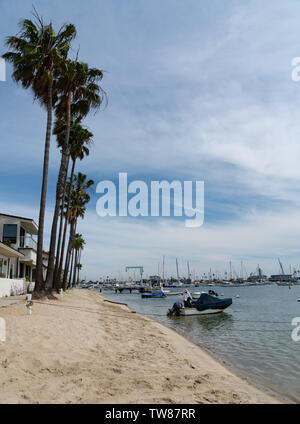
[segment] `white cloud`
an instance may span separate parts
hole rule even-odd
[[[204,223],[203,227],[196,229],[186,229],[183,222],[175,222],[170,220],[154,219],[134,220],[130,218],[99,218],[95,213],[90,211],[84,221],[79,224],[78,231],[82,232],[87,241],[86,248],[83,255],[83,276],[96,279],[102,276],[108,275],[118,277],[122,274],[126,276],[124,271],[126,265],[144,265],[146,274],[150,275],[157,272],[158,262],[161,270],[162,257],[166,254],[166,273],[175,275],[175,257],[179,258],[182,274],[186,275],[186,260],[190,261],[191,267],[199,276],[204,272],[208,272],[210,267],[215,271],[223,272],[231,259],[237,270],[242,259],[248,272],[255,271],[258,262],[267,273],[278,273],[277,257],[279,256],[286,265],[290,264],[299,267],[299,257],[300,251],[299,244],[300,234],[298,209],[281,211],[281,212],[258,213],[253,210],[239,221],[225,225],[209,225]]]
[[[210,186],[215,199],[220,198],[219,206],[232,203],[232,216],[241,195],[265,196],[265,208],[274,212],[255,212],[255,202],[251,203],[252,211],[225,225],[206,224],[200,229],[188,230],[181,223],[170,221],[101,220],[91,211],[80,227],[87,240],[84,271],[88,277],[95,278],[102,274],[122,272],[127,264],[142,263],[149,274],[155,272],[163,254],[167,255],[167,269],[175,273],[174,258],[191,259],[191,266],[207,272],[210,265],[221,271],[229,260],[246,260],[252,270],[258,262],[269,272],[274,271],[277,254],[296,263],[298,252],[298,210],[286,205],[274,209],[273,198],[298,204],[300,143],[299,100],[300,85],[291,81],[291,58],[300,55],[299,3],[275,1],[270,4],[253,1],[246,4],[228,2],[224,16],[212,8],[209,22],[198,20],[205,15],[202,9],[195,10],[194,27],[178,27],[181,17],[166,24],[159,15],[161,27],[156,28],[157,13],[145,15],[140,21],[135,15],[126,16],[127,6],[120,16],[105,3],[103,25],[90,25],[91,14],[94,23],[100,19],[94,9],[98,3],[83,9],[79,1],[72,10],[57,3],[59,20],[64,12],[70,21],[78,21],[83,57],[108,70],[102,83],[109,93],[109,107],[86,121],[95,136],[95,146],[91,148],[91,155],[78,166],[92,178],[116,176],[121,170],[144,177],[151,175],[170,175],[171,180],[186,175],[194,179],[204,179]],[[1,170],[13,174],[19,171],[41,177],[46,115],[37,105],[31,106],[31,95],[9,83],[2,106],[4,147],[1,152]],[[15,203],[0,204],[2,212],[39,218],[37,208]],[[51,170],[57,169],[59,156],[52,137]],[[51,213],[47,211],[45,245],[49,238]],[[12,27],[5,21],[5,34],[14,33],[16,20]],[[55,178],[49,178],[49,185],[55,184]],[[8,4],[2,17],[7,16]],[[146,21],[150,27],[141,28]],[[38,205],[39,193],[35,193]]]

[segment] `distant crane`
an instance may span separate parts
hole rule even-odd
[[[143,282],[143,278],[142,277],[144,270],[143,266],[126,266],[125,270],[126,272],[130,269],[139,269],[140,271],[141,283]]]
[[[280,263],[280,259],[278,257],[278,261],[283,275],[286,282],[288,282],[288,280],[284,272],[284,271],[281,261]],[[291,284],[290,283],[289,288],[291,288]]]

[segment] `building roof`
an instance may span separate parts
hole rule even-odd
[[[21,221],[23,226],[24,226],[24,229],[30,233],[36,235],[38,234],[38,226],[33,219],[29,218],[22,217],[8,214],[0,213],[0,216],[8,217],[17,219]]]
[[[6,257],[14,257],[23,258],[24,256],[24,254],[18,251],[4,243],[0,242],[0,254],[1,254]]]

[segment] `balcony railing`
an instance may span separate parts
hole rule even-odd
[[[35,240],[29,235],[25,235],[27,236],[20,236],[20,239],[19,248],[31,248],[36,250],[37,248],[37,244],[36,240]]]
[[[36,250],[37,248],[37,244],[36,240],[33,239],[33,237],[29,235],[25,235],[25,236],[10,237],[6,237],[1,241],[4,243],[14,248],[30,248]]]

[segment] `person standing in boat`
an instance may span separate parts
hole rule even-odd
[[[189,291],[187,290],[189,289],[184,289],[183,300],[184,307],[191,307],[192,296],[191,295]]]

